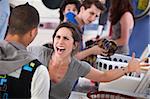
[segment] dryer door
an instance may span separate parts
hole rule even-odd
[[[150,0],[131,0],[132,6],[133,4],[134,11],[135,19],[139,19],[149,14],[150,16],[150,11],[149,13],[150,9]]]
[[[63,0],[42,0],[43,4],[48,8],[51,9],[55,9],[59,8],[60,4],[62,1]]]

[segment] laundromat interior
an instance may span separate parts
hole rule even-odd
[[[95,18],[95,20],[91,22],[91,21],[87,24],[82,25],[83,28],[79,27],[82,31],[81,38],[83,43],[82,46],[85,49],[92,48],[100,43],[97,41],[103,40],[100,46],[105,49],[106,49],[112,46],[108,44],[112,44],[113,47],[107,50],[108,51],[110,50],[111,55],[96,54],[90,55],[93,56],[88,59],[86,58],[82,60],[78,59],[79,63],[83,61],[87,62],[91,66],[100,71],[105,72],[117,69],[125,71],[131,60],[133,60],[133,52],[135,55],[135,59],[143,64],[149,64],[149,66],[141,66],[137,71],[139,72],[125,72],[125,76],[120,74],[120,77],[110,82],[96,82],[88,79],[88,77],[93,77],[94,80],[97,79],[92,76],[85,75],[87,71],[83,70],[84,73],[80,73],[86,77],[79,77],[77,84],[75,89],[72,89],[67,99],[150,99],[150,0],[128,0],[133,8],[133,16],[134,22],[131,34],[129,34],[127,45],[129,48],[128,54],[117,53],[118,48],[119,49],[117,40],[113,42],[112,36],[113,26],[113,22],[110,17],[112,15],[110,11],[114,11],[111,9],[111,0],[99,0],[102,4],[104,6],[105,10],[101,12],[101,14]],[[51,43],[56,50],[60,49],[57,54],[65,53],[65,48],[61,46],[57,48],[54,44],[55,44],[54,40],[53,35],[57,27],[61,24],[60,19],[60,12],[59,14],[61,4],[66,0],[6,0],[9,2],[10,8],[10,14],[13,9],[17,6],[24,4],[28,2],[31,6],[35,7],[39,14],[40,20],[38,27],[38,31],[35,39],[26,47],[39,46],[43,46],[48,43]],[[69,90],[65,87],[70,87],[71,81],[66,82],[61,79],[65,86],[61,86],[61,84],[56,87],[55,83],[51,81],[51,74],[50,77],[50,87],[52,84],[52,91],[54,87],[59,88],[67,89],[59,94],[54,94],[54,96],[61,95]],[[4,93],[3,89],[6,89],[2,86],[5,81],[2,80],[4,76],[1,77],[1,69],[0,71],[0,98],[4,99],[10,99],[5,97],[3,98],[2,95]],[[69,0],[72,1],[78,1],[81,3],[80,7],[82,8],[82,3],[87,0]],[[0,51],[0,65],[2,64],[1,61],[3,62],[2,55],[3,51]],[[119,76],[119,72],[110,74],[113,78],[118,73]],[[0,9],[0,23],[2,18],[1,14],[2,6]],[[119,27],[120,30],[115,30],[121,32],[126,30]],[[49,99],[57,99],[48,95]],[[85,11],[88,10],[84,8],[79,11]],[[33,99],[42,99],[37,97],[33,97]],[[69,73],[66,71],[61,70],[61,74],[63,72]],[[2,2],[4,0],[0,0],[0,7]],[[124,7],[121,6],[117,8],[120,9]],[[124,34],[116,34],[121,36]],[[1,42],[0,45],[0,50],[2,50],[1,47]],[[119,23],[120,26],[124,23]],[[88,47],[87,44],[92,44]],[[122,28],[128,27],[127,25]],[[76,77],[75,74],[72,78]],[[81,12],[78,12],[76,16]],[[48,94],[51,94],[50,90]],[[75,56],[69,55],[76,58]],[[121,18],[120,17],[119,22],[120,22]],[[1,65],[0,69],[3,67]],[[59,99],[64,99],[63,97]],[[70,66],[71,63],[68,63]],[[66,67],[69,69],[70,67]],[[9,28],[9,21],[8,26]],[[1,30],[1,23],[0,28]],[[141,60],[146,59],[143,61]],[[66,78],[69,79],[71,78]],[[50,89],[51,91],[51,86]],[[16,72],[17,75],[17,71]]]

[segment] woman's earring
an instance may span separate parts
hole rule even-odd
[[[75,48],[77,47],[73,47],[73,50],[77,49]]]

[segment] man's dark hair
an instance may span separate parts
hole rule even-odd
[[[101,0],[85,0],[83,1],[81,6],[85,7],[85,9],[87,9],[91,7],[93,5],[95,5],[99,10],[104,11],[105,9],[104,5],[99,1]]]
[[[38,26],[40,20],[38,11],[32,6],[27,3],[26,4],[17,6],[14,8],[13,9],[10,15],[9,24],[9,26],[8,33],[12,34],[16,34],[16,33],[20,35],[23,35],[27,32]]]

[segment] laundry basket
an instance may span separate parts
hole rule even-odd
[[[127,66],[130,59],[131,61],[132,57],[119,54],[115,54],[110,57],[105,57],[98,55],[100,56],[97,56],[96,64],[96,68],[103,71],[108,70],[122,68]],[[142,76],[140,74],[134,73],[128,73],[127,76],[131,76],[140,78]]]
[[[137,99],[137,97],[126,95],[118,93],[112,92],[100,91],[96,91],[98,92],[89,92],[87,93],[87,97],[90,99]]]
[[[99,58],[104,59],[112,61],[121,62],[126,63],[133,58],[130,56],[128,56],[120,54],[115,54],[109,57],[106,57],[99,55],[96,57]]]
[[[116,80],[109,82],[106,83],[102,83],[102,82],[98,84],[98,91],[96,92],[90,92],[88,93],[88,97],[91,99],[136,99],[138,98],[134,96],[140,96],[138,97],[142,96],[135,93],[135,92],[140,83],[143,78],[145,74],[142,72],[143,73],[138,73],[132,72],[134,73],[128,73],[127,75],[123,76],[120,78]],[[96,68],[102,71],[106,71],[108,70],[122,68],[127,66],[130,59],[131,61],[132,57],[131,56],[127,56],[119,54],[115,54],[109,57],[99,56],[98,55],[96,62]]]
[[[103,90],[106,89],[111,91],[111,89],[114,90],[122,90],[130,92],[134,92],[137,87],[139,84],[141,80],[144,76],[144,73],[140,73],[140,74],[133,72],[134,73],[129,73],[126,75],[116,80],[110,82],[104,83],[100,83],[99,86],[99,90]],[[101,59],[97,59],[96,68],[102,71],[104,71],[114,69],[126,67],[128,64],[129,63],[118,62],[112,61]]]

